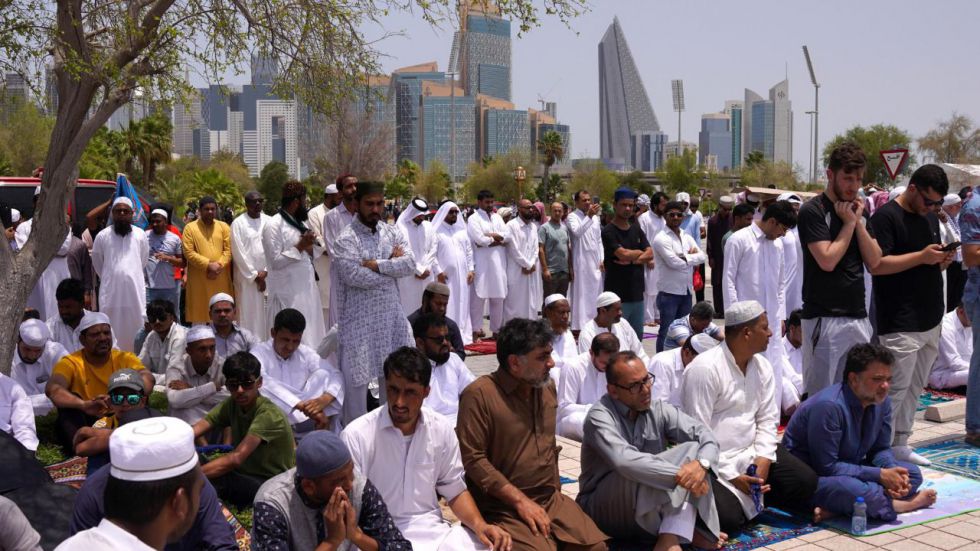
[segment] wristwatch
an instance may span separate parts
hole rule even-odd
[[[710,471],[710,462],[706,459],[700,458],[697,460],[702,468],[706,471]]]

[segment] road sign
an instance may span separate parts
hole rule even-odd
[[[893,182],[899,173],[902,166],[908,158],[908,149],[895,149],[893,150],[880,151],[880,156],[884,163],[889,176]]]

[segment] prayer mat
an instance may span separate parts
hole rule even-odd
[[[919,402],[917,406],[917,411],[924,411],[930,406],[951,401],[955,399],[955,398],[935,390],[927,388],[922,393],[919,398]]]
[[[575,479],[563,476],[560,476],[560,484],[563,485],[569,484],[577,482],[577,480]]]
[[[495,341],[483,340],[471,344],[464,347],[468,355],[478,356],[479,355],[495,355],[497,347]]]
[[[240,550],[241,551],[250,551],[251,547],[250,533],[232,513],[228,508],[222,505],[222,512],[228,523],[232,526],[237,544]]]
[[[937,502],[931,507],[898,515],[895,521],[887,523],[868,518],[868,530],[859,536],[870,536],[965,513],[980,509],[980,481],[929,468],[921,468],[924,481],[919,490],[934,489],[938,495]],[[849,517],[837,516],[822,524],[845,533],[850,533],[851,521]],[[916,451],[924,455],[922,447]],[[933,465],[936,466],[935,458]]]
[[[77,489],[81,487],[86,478],[87,468],[87,458],[77,456],[68,460],[45,467],[45,468],[55,483],[68,485]]]
[[[937,443],[917,448],[916,452],[932,461],[931,468],[971,479],[980,482],[980,472],[978,468],[980,464],[980,449],[964,442],[962,437],[954,440]]]
[[[954,399],[965,399],[967,386],[961,386],[945,389],[936,389],[928,387],[924,390],[939,396],[945,396]]]

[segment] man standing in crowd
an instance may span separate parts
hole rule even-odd
[[[802,307],[802,289],[803,279],[802,250],[799,237],[799,228],[795,226],[788,229],[782,239],[785,262],[786,280],[786,312],[788,313]],[[787,201],[792,207],[797,218],[802,202],[797,194],[788,192],[779,195],[776,201]]]
[[[507,293],[504,299],[504,322],[517,317],[530,319],[537,318],[543,299],[542,277],[539,262],[538,225],[534,220],[538,213],[531,200],[521,199],[518,203],[518,216],[507,223],[507,240],[506,244],[507,260]]]
[[[355,196],[357,185],[357,178],[350,174],[343,174],[337,178],[336,184],[339,190],[342,199],[341,204],[329,210],[324,217],[322,234],[324,241],[325,253],[330,259],[330,294],[328,316],[325,326],[331,329],[337,322],[340,315],[340,299],[338,295],[340,286],[334,262],[336,258],[336,243],[340,234],[352,221],[357,211]]]
[[[231,240],[231,231],[229,225],[220,220],[216,220],[217,210],[217,201],[212,197],[205,196],[199,200],[199,218],[189,223],[185,226],[182,238],[183,249],[187,264],[187,271],[185,321],[191,323],[207,323],[209,319],[207,306],[210,298],[217,293],[233,293],[230,264],[232,259]]]
[[[149,254],[146,267],[147,297],[148,302],[158,299],[165,300],[171,303],[176,312],[178,305],[180,288],[179,283],[174,276],[175,268],[182,268],[185,264],[183,257],[181,238],[169,230],[169,216],[166,210],[156,209],[151,212],[149,219],[151,228],[146,233],[149,249]]]
[[[954,253],[953,259],[946,271],[946,312],[950,312],[961,304],[963,292],[966,280],[966,273],[962,261],[962,252],[958,247]],[[946,195],[942,208],[943,215],[940,219],[947,236],[942,240],[944,244],[962,241],[958,222],[958,218],[963,202],[959,195],[951,193]]]
[[[912,451],[908,443],[920,394],[924,388],[937,357],[944,303],[942,272],[953,260],[953,252],[944,251],[940,241],[939,222],[936,215],[948,190],[948,179],[943,169],[934,163],[920,167],[913,173],[905,191],[895,199],[880,207],[871,218],[870,225],[881,251],[880,263],[871,269],[879,343],[894,354],[889,394],[894,410],[892,451],[896,459],[922,465],[931,464],[928,460]]]
[[[249,330],[239,326],[237,320],[237,312],[235,299],[230,295],[223,293],[219,293],[210,298],[209,304],[210,326],[214,332],[216,344],[216,354],[222,358],[226,358],[239,351],[248,351],[260,342],[259,338]],[[266,317],[263,312],[262,317]]]
[[[604,253],[605,274],[604,291],[612,292],[620,297],[623,316],[638,337],[642,339],[644,323],[644,296],[645,270],[647,263],[653,259],[652,249],[644,233],[638,224],[632,221],[633,210],[635,205],[636,193],[628,188],[619,188],[614,195],[614,218],[601,231]]]
[[[799,233],[803,251],[803,330],[804,386],[806,393],[811,394],[841,380],[844,356],[853,344],[869,342],[873,333],[865,305],[864,268],[876,268],[881,258],[881,249],[867,229],[864,202],[858,195],[866,165],[865,153],[854,143],[845,143],[837,146],[830,154],[827,171],[828,183],[825,191],[802,206],[799,213]]]
[[[594,316],[594,306],[596,299],[602,290],[602,276],[604,255],[601,234],[601,224],[599,215],[602,209],[597,197],[594,203],[591,194],[585,190],[580,190],[573,195],[576,209],[567,216],[566,223],[572,242],[572,257],[573,275],[570,292],[568,296],[572,309],[571,318],[572,331],[578,333]]]
[[[99,301],[100,311],[109,316],[122,350],[133,351],[137,332],[143,325],[143,317],[146,306],[146,287],[144,271],[149,255],[149,247],[145,232],[132,230],[133,206],[131,199],[119,197],[113,201],[111,209],[113,224],[98,233],[93,244],[92,256],[93,268],[101,279]]]
[[[411,250],[415,263],[414,274],[410,277],[399,278],[397,281],[402,309],[406,316],[415,311],[418,307],[424,290],[427,284],[435,279],[433,273],[437,268],[437,242],[433,226],[427,219],[429,207],[425,200],[420,198],[414,198],[399,216],[395,225],[402,233]]]
[[[222,358],[215,353],[215,340],[213,331],[208,325],[198,325],[187,331],[185,352],[179,365],[167,368],[166,377],[166,393],[169,415],[176,417],[190,424],[194,424],[229,396],[221,369]]]
[[[963,295],[963,305],[969,320],[978,320],[978,323],[971,323],[974,349],[980,349],[980,193],[974,193],[966,202],[959,216],[959,227],[963,244],[963,265],[968,268],[967,279]],[[966,433],[965,442],[980,448],[980,354],[973,354],[970,359],[970,363],[967,386]]]
[[[306,189],[299,181],[289,181],[283,186],[280,210],[269,221],[262,230],[262,241],[269,273],[268,279],[269,291],[266,317],[270,326],[278,313],[285,308],[293,308],[302,313],[307,322],[307,329],[304,333],[303,343],[313,348],[319,345],[326,333],[319,293],[310,293],[316,286],[313,262],[323,251],[322,243],[317,243],[315,235],[306,224],[308,216]]]
[[[706,243],[706,253],[711,271],[711,277],[713,305],[716,318],[724,318],[724,303],[722,278],[725,269],[724,264],[725,255],[722,239],[732,226],[732,209],[734,205],[734,200],[731,195],[726,194],[718,198],[718,210],[707,220]]]
[[[666,229],[660,232],[654,240],[652,247],[658,272],[658,285],[657,308],[660,314],[660,327],[656,347],[657,352],[663,351],[669,327],[674,320],[688,314],[692,308],[693,288],[693,268],[705,262],[707,258],[690,235],[681,230],[681,223],[684,217],[685,204],[675,201],[667,204],[665,208]]]
[[[39,416],[47,414],[53,407],[44,390],[47,382],[50,378],[54,365],[68,353],[61,344],[51,339],[50,329],[41,320],[30,319],[22,322],[19,328],[17,342],[12,360],[10,375],[26,392],[31,401],[34,414]]]
[[[721,241],[722,254],[727,242],[734,233],[743,228],[747,227],[753,222],[754,208],[747,203],[738,203],[732,210],[732,224],[728,232],[723,235]]]
[[[324,188],[322,201],[310,209],[308,215],[308,225],[320,243],[325,243],[323,232],[324,220],[327,212],[335,206],[338,196],[337,184],[331,183]],[[314,260],[314,268],[317,275],[317,284],[325,323],[329,316],[330,277],[329,272],[330,258],[324,245],[324,252]]]
[[[345,379],[345,392],[342,420],[345,425],[367,412],[368,384],[379,377],[382,364],[389,353],[400,346],[412,346],[411,329],[401,308],[396,279],[414,274],[415,261],[408,243],[398,229],[381,221],[384,210],[384,184],[379,182],[359,182],[356,192],[357,217],[341,233],[336,243],[332,264],[336,276],[332,281],[339,286],[338,301],[342,315],[338,328],[340,367]],[[383,387],[379,392],[383,400]]]
[[[567,295],[570,280],[572,276],[571,265],[571,243],[568,229],[562,219],[565,210],[560,202],[555,202],[550,207],[550,219],[539,227],[538,239],[540,244],[540,256],[543,284],[543,296],[547,297],[553,294]]]
[[[650,209],[636,218],[651,248],[655,238],[666,226],[664,218],[665,207],[668,202],[668,196],[662,192],[657,192],[652,196]],[[656,306],[657,284],[657,269],[655,261],[652,257],[645,267],[644,317],[647,324],[659,325],[659,313]]]
[[[477,196],[478,208],[467,220],[467,233],[473,244],[476,276],[470,299],[470,316],[475,340],[485,335],[482,329],[485,308],[489,310],[490,332],[496,334],[503,322],[503,305],[507,290],[507,257],[505,249],[508,236],[507,226],[499,214],[494,213],[494,194],[487,190],[481,190]]]
[[[461,341],[464,346],[473,342],[473,330],[469,306],[471,295],[470,287],[475,279],[473,251],[472,246],[466,231],[466,224],[460,217],[460,209],[454,202],[448,201],[441,204],[432,222],[436,232],[437,246],[437,269],[436,278],[439,283],[448,286],[450,296],[454,297],[452,301],[446,300],[446,316],[455,323],[461,336]],[[458,354],[464,350],[457,350]]]
[[[268,333],[268,323],[266,309],[266,301],[268,268],[262,238],[264,228],[272,218],[263,212],[265,200],[259,192],[252,190],[245,194],[246,211],[235,219],[231,226],[231,241],[235,272],[235,295],[238,299],[232,302],[240,314],[240,324],[253,334],[264,335]]]

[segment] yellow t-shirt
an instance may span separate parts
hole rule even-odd
[[[67,389],[85,400],[90,400],[99,395],[108,393],[108,381],[112,373],[121,369],[128,368],[139,370],[145,369],[137,356],[129,352],[112,349],[109,360],[101,366],[96,366],[85,361],[83,349],[63,357],[56,364],[53,369],[52,375],[62,375],[67,382]]]

